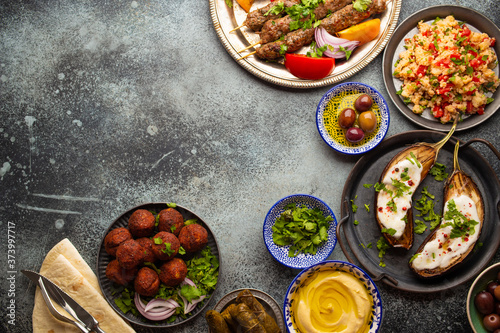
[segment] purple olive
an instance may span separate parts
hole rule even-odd
[[[486,288],[486,292],[487,291],[493,295],[494,293],[495,288],[499,285],[497,281],[493,281],[489,283],[488,284]]]
[[[494,306],[494,311],[495,313],[500,315],[500,302],[496,302]]]
[[[364,133],[360,128],[352,127],[346,131],[346,138],[349,142],[354,143],[361,141],[364,137]]]
[[[368,95],[366,94],[362,94],[355,100],[354,105],[355,109],[360,113],[368,110],[372,107],[373,103],[373,102],[372,98]]]
[[[483,319],[483,323],[485,327],[488,331],[493,331],[500,328],[500,316],[496,314],[488,314],[490,315],[486,315]]]
[[[494,304],[494,300],[492,294],[484,290],[483,290],[476,295],[474,299],[474,303],[478,312],[479,312],[486,315],[490,314],[493,312]]]

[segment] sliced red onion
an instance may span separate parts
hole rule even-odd
[[[323,47],[324,45],[328,45],[327,50],[323,51],[323,55],[332,58],[341,59],[346,57],[345,53],[339,49],[341,45],[345,50],[352,51],[359,45],[360,41],[352,41],[336,37],[328,33],[324,28],[319,27],[315,29],[315,39],[317,47]],[[333,48],[333,51],[330,49]]]
[[[199,302],[201,302],[206,296],[207,295],[203,295],[189,302],[187,300],[184,296],[182,296],[180,291],[180,289],[178,293],[184,303],[184,314],[187,314],[193,310]],[[182,283],[180,284],[183,285],[187,284],[196,288],[198,287],[196,285],[193,281],[186,277]]]
[[[160,312],[163,310],[167,310],[181,306],[174,300],[170,299],[164,299],[158,298],[160,299],[154,299],[149,302],[148,303],[145,307],[145,311],[148,312]]]
[[[144,305],[138,293],[135,293],[134,302],[139,312],[146,318],[150,320],[158,321],[166,319],[173,315],[176,312],[175,307],[174,307],[162,310],[164,311],[158,312],[146,311],[146,309],[147,305]],[[149,302],[152,302],[157,300],[153,300]]]

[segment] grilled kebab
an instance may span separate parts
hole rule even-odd
[[[333,35],[337,32],[359,23],[372,15],[378,14],[384,12],[386,8],[386,0],[373,0],[365,11],[360,12],[353,8],[352,4],[346,6],[320,21],[319,27],[323,28],[329,33]],[[257,57],[267,60],[274,60],[283,56],[283,52],[294,52],[298,50],[302,47],[311,43],[314,39],[314,32],[315,28],[308,28],[306,29],[300,29],[290,32],[282,39],[267,43],[257,48],[256,53]]]

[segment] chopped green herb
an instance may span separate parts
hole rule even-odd
[[[364,204],[364,206],[367,212],[370,212],[370,208],[368,207],[371,205],[367,204]]]
[[[291,244],[288,255],[294,257],[301,253],[316,255],[318,247],[328,240],[328,235],[327,231],[330,227],[330,222],[334,219],[330,216],[324,216],[322,212],[317,208],[310,209],[303,205],[299,207],[292,203],[287,205],[284,212],[278,218],[272,228],[273,232],[272,237],[275,244],[279,246],[287,246]]]
[[[392,236],[394,236],[394,235],[396,232],[396,230],[392,228],[382,228],[381,232],[384,233],[386,233]]]
[[[377,248],[379,251],[378,257],[380,258],[379,266],[384,267],[386,266],[383,260],[383,256],[387,253],[386,252],[390,247],[390,246],[387,242],[384,237],[380,237],[378,241],[377,242]]]
[[[372,2],[371,0],[355,0],[353,3],[353,7],[356,11],[360,12],[364,12]]]

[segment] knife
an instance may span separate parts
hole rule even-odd
[[[73,317],[84,325],[91,331],[98,333],[105,333],[98,325],[98,321],[80,305],[59,287],[47,278],[33,271],[25,270],[21,270],[22,273],[27,276],[30,280],[39,285],[39,279],[41,279],[51,299],[65,309]]]

